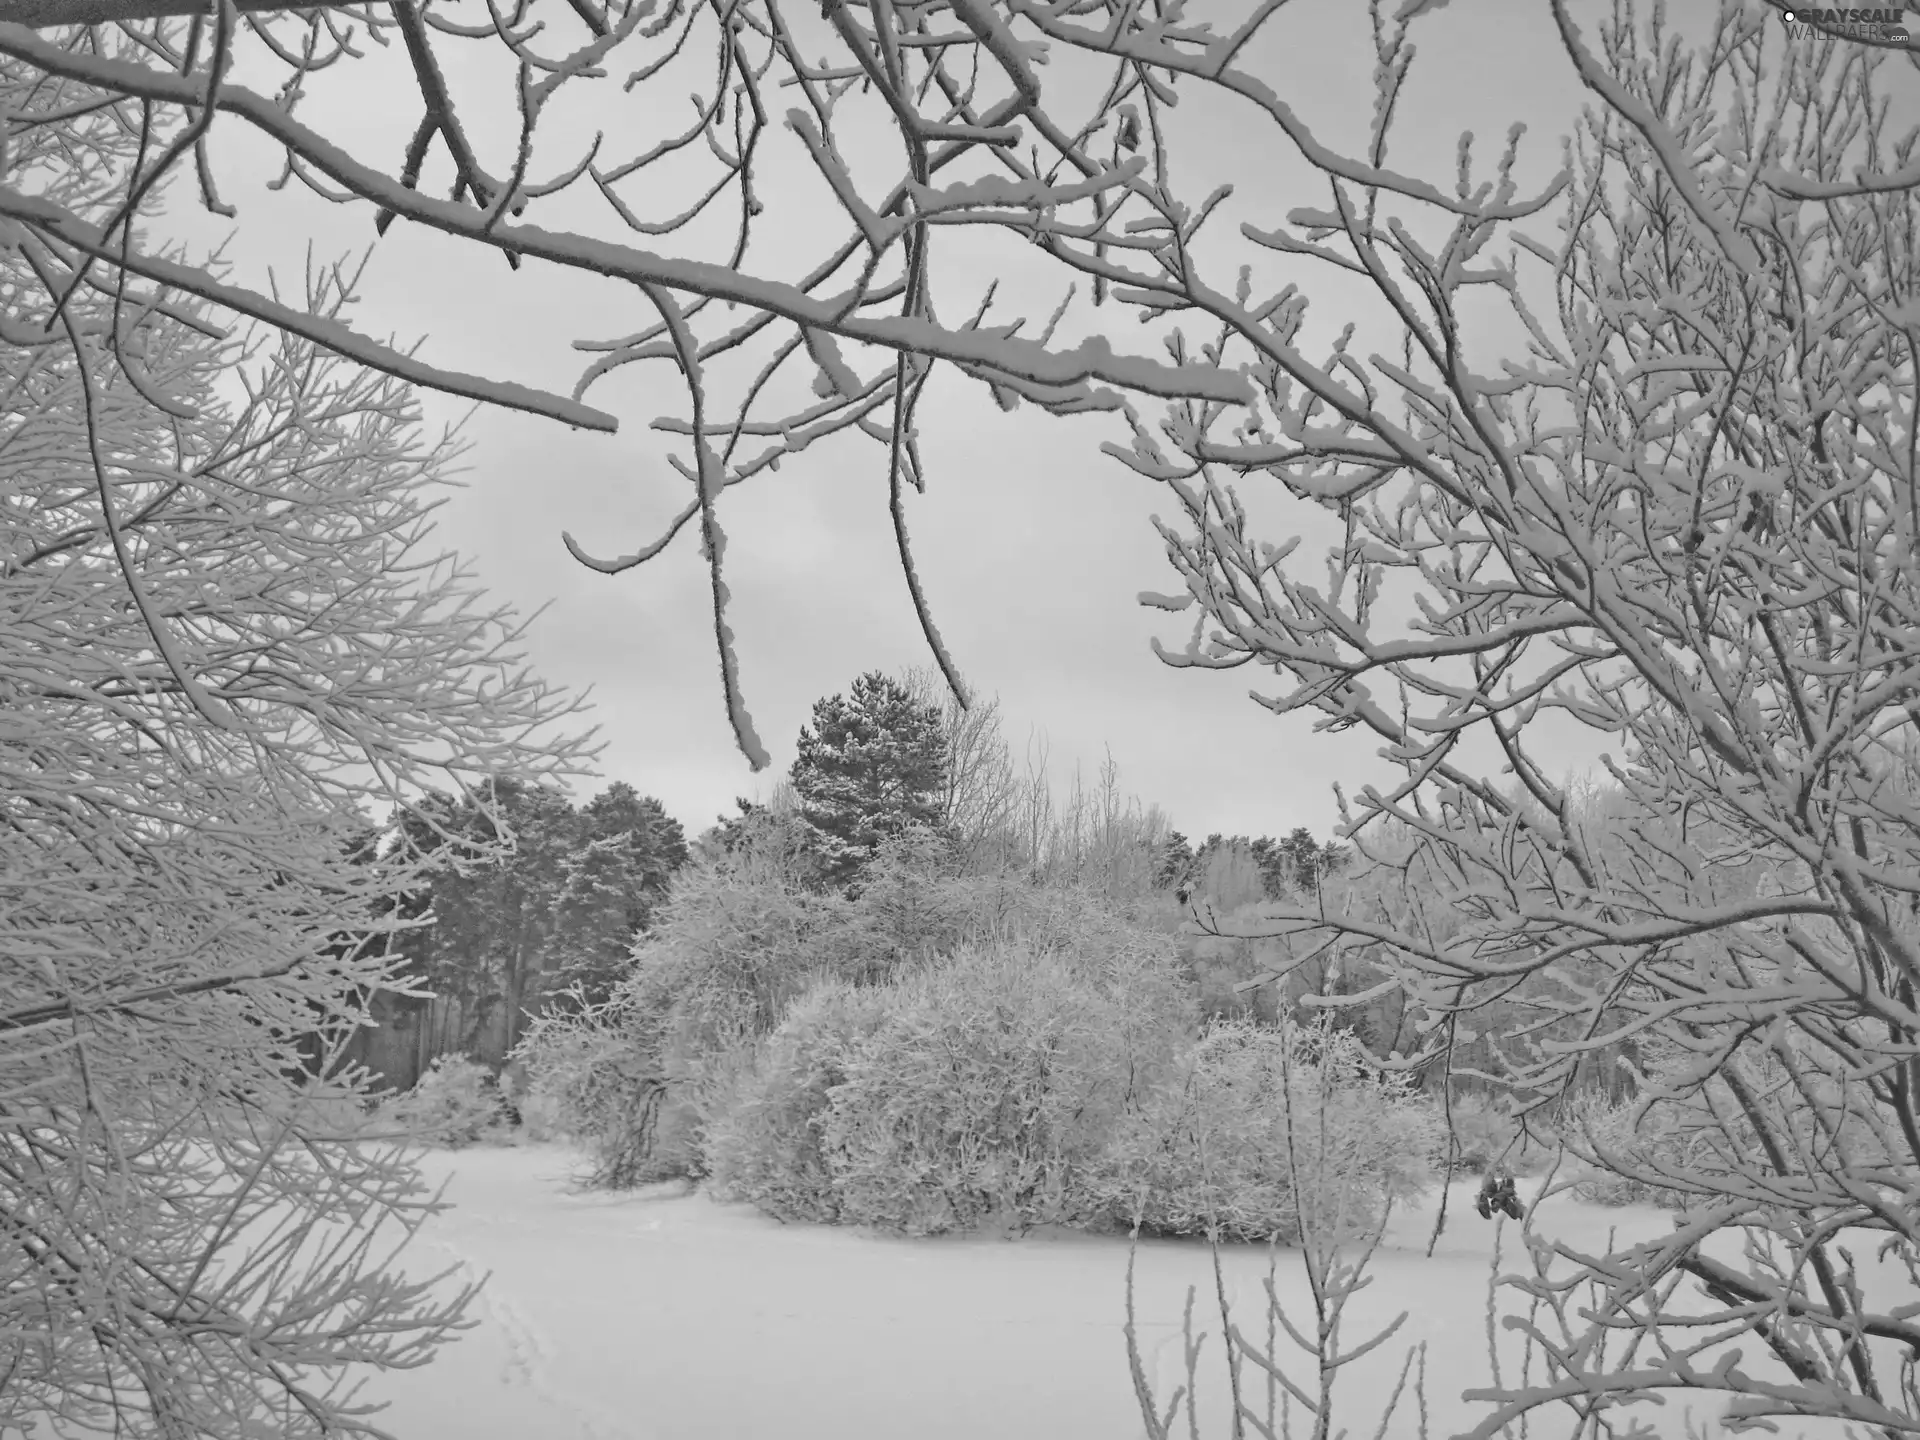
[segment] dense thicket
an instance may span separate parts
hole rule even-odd
[[[1181,909],[1168,895],[1149,892],[1126,901],[1078,887],[1048,888],[1018,874],[964,875],[941,836],[910,830],[881,848],[857,897],[814,889],[770,822],[764,842],[711,851],[678,876],[656,928],[635,947],[632,970],[603,1007],[542,1018],[521,1048],[537,1103],[590,1147],[599,1184],[690,1175],[780,1216],[932,1232],[993,1226],[1143,1224],[1170,1232],[1299,1238],[1299,1206],[1309,1200],[1325,1226],[1365,1227],[1387,1197],[1416,1189],[1437,1157],[1438,1112],[1327,1027],[1286,1021],[1258,1032],[1202,1029],[1193,979],[1175,940]],[[1321,1138],[1296,1179],[1282,1142],[1290,1123]],[[1222,1055],[1262,1057],[1251,1068]]]

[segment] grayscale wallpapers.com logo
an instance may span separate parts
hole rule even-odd
[[[1908,42],[1909,34],[1904,22],[1904,12],[1896,7],[1874,8],[1798,8],[1783,12],[1782,18],[1791,36],[1797,38],[1824,34],[1847,38],[1866,39],[1902,44]]]

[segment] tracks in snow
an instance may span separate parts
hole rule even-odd
[[[501,1383],[523,1387],[559,1415],[564,1415],[578,1423],[581,1440],[631,1440],[631,1429],[599,1407],[577,1400],[554,1383],[550,1367],[555,1357],[552,1346],[540,1328],[514,1302],[496,1278],[488,1277],[477,1296],[477,1311],[483,1323],[478,1333],[496,1336],[506,1353],[500,1372]],[[448,1256],[458,1267],[462,1281],[477,1284],[485,1273],[473,1256],[443,1238],[423,1239],[428,1246]]]

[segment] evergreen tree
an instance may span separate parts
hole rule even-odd
[[[567,878],[560,899],[555,948],[545,967],[552,977],[549,986],[581,984],[590,1001],[603,999],[615,978],[626,970],[633,939],[649,927],[655,908],[665,899],[673,875],[689,856],[681,825],[666,814],[658,799],[640,796],[625,782],[615,782],[579,810],[574,846],[562,864]]]
[[[1282,846],[1269,836],[1263,835],[1251,842],[1249,849],[1253,860],[1259,871],[1267,898],[1273,900],[1283,899],[1287,894],[1288,862]]]
[[[428,888],[406,899],[402,914],[417,919],[431,907],[434,923],[394,938],[394,949],[407,955],[409,971],[437,995],[427,1052],[457,1051],[495,1062],[517,1042],[532,1014],[576,983],[598,998],[626,966],[631,945],[667,892],[672,874],[688,857],[683,831],[657,801],[618,781],[577,810],[561,790],[502,776],[492,782],[494,812],[512,832],[512,850],[478,866],[470,862],[476,846],[498,844],[500,828],[479,802],[433,797],[431,822],[416,817],[403,823],[403,844],[421,854],[444,857]]]
[[[1291,873],[1294,885],[1301,894],[1313,894],[1325,878],[1342,867],[1346,858],[1345,848],[1332,841],[1321,845],[1306,827],[1297,827],[1279,846]]]
[[[837,695],[815,702],[811,726],[803,726],[791,778],[824,882],[837,887],[854,883],[886,838],[916,824],[939,829],[945,746],[938,707],[917,702],[903,686],[876,671],[855,680],[850,696]]]
[[[1169,833],[1159,852],[1156,862],[1154,882],[1157,887],[1167,889],[1191,886],[1196,872],[1196,859],[1190,842],[1182,832],[1174,831]]]
[[[1175,832],[1161,852],[1157,883],[1207,891],[1218,903],[1230,891],[1244,899],[1249,889],[1249,868],[1256,876],[1261,898],[1275,901],[1314,895],[1324,878],[1343,867],[1348,853],[1338,843],[1318,843],[1306,827],[1298,827],[1281,841],[1265,835],[1251,839],[1244,835],[1225,836],[1215,831],[1194,851],[1183,836]]]
[[[479,796],[461,801],[435,796],[433,823],[417,820],[403,825],[403,843],[447,861],[434,874],[428,894],[414,897],[410,908],[418,915],[430,904],[435,923],[396,937],[394,944],[438,998],[428,1052],[504,1053],[517,1036],[525,1006],[542,995],[546,953],[560,925],[559,906],[579,822],[563,790],[502,775],[491,780],[491,814]],[[512,849],[481,865],[472,856],[497,849],[505,830],[511,832]]]
[[[753,818],[762,808],[755,802],[743,797],[735,797],[738,814],[717,816],[715,824],[701,838],[700,843],[717,848],[727,853],[734,853],[747,843],[754,824]]]

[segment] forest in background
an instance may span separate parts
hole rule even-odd
[[[1298,827],[1283,838],[1209,835],[1197,845],[1170,827],[1162,809],[1124,793],[1111,756],[1090,785],[1077,773],[1061,795],[1041,744],[1016,761],[993,700],[963,709],[942,693],[937,674],[914,670],[895,680],[870,671],[845,694],[819,701],[792,772],[762,803],[742,798],[692,843],[658,802],[617,781],[576,807],[560,788],[502,775],[466,802],[437,794],[429,804],[437,824],[402,814],[386,837],[371,831],[354,843],[362,862],[401,845],[433,867],[431,883],[406,896],[398,910],[409,926],[385,942],[407,984],[368,995],[368,1018],[340,1053],[339,1063],[366,1066],[386,1089],[410,1090],[441,1055],[460,1055],[499,1073],[535,1016],[548,1006],[601,1002],[631,966],[631,955],[688,860],[739,846],[756,818],[777,817],[806,884],[848,889],[883,839],[920,824],[938,837],[949,875],[1016,875],[1051,888],[1089,886],[1120,901],[1167,900],[1175,910],[1190,897],[1228,918],[1264,901],[1312,894],[1345,863],[1342,847]],[[1231,988],[1284,956],[1273,945],[1227,937],[1197,939],[1190,958],[1207,1013],[1274,1016],[1270,991],[1242,995]],[[509,851],[473,860],[505,837]]]

